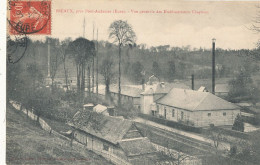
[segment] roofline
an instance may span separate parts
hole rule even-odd
[[[201,110],[203,109],[199,110],[191,110],[178,107],[177,107],[170,105],[159,103],[157,103],[157,104],[169,106],[171,107],[180,109],[192,112],[203,111],[212,111],[225,110],[238,110],[242,109],[239,107],[232,109],[221,109],[207,110]]]
[[[114,145],[118,145],[118,142],[113,142],[103,138],[99,137],[88,132],[86,132],[86,131],[76,127],[73,123],[73,125],[69,124],[72,128],[73,126],[73,128],[85,133],[95,137],[95,138],[100,139],[109,143],[113,144]]]
[[[136,98],[140,98],[140,96],[134,96],[126,95],[121,93],[120,95],[131,97]],[[114,93],[117,94],[119,93],[110,91],[110,93]]]

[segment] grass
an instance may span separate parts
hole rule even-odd
[[[6,114],[7,122],[6,145],[6,163],[9,164],[91,164],[111,164],[103,158],[99,156],[88,150],[74,149],[70,146],[70,142],[64,140],[49,134],[40,128],[36,122],[31,120],[24,115],[20,112],[15,111],[10,105],[8,105]]]

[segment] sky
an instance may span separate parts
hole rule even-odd
[[[132,1],[126,0],[122,1],[114,0],[103,1],[75,0],[52,0],[52,37],[63,39],[69,37],[73,39],[84,36],[92,41],[93,37],[93,24],[95,31],[95,40],[96,38],[96,31],[98,27],[98,40],[108,40],[112,42],[108,37],[109,34],[108,29],[112,22],[119,19],[127,21],[133,28],[137,37],[136,44],[145,44],[150,47],[162,45],[179,46],[179,47],[189,45],[196,48],[211,48],[212,38],[216,38],[216,47],[224,49],[250,49],[254,48],[257,41],[260,36],[249,29],[259,9],[255,6],[260,2],[235,2],[197,1],[168,1],[150,0]],[[111,13],[90,13],[96,10],[110,11]],[[85,36],[83,33],[84,30],[83,25],[85,17]],[[120,11],[124,11],[124,13],[114,12],[115,10]],[[147,10],[150,13],[140,13]],[[155,13],[158,11],[162,11],[162,13]],[[165,10],[171,13],[164,13]],[[41,36],[35,38],[41,38]]]

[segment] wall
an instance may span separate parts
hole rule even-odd
[[[157,104],[159,109],[159,113],[158,114],[164,118],[165,116],[165,108],[166,110],[166,119],[171,120],[176,122],[181,121],[185,122],[186,121],[190,121],[191,112],[189,111],[184,110],[180,109],[165,105],[159,104]],[[173,117],[172,112],[174,109],[174,115]],[[182,118],[182,114],[183,112],[183,116]]]
[[[127,161],[127,158],[122,150],[123,149],[121,149],[115,145],[112,144],[104,141],[93,136],[82,131],[76,130],[75,129],[74,135],[74,139],[78,142],[84,145],[86,148],[95,152],[102,155],[103,156],[108,158],[109,159],[114,158],[112,159],[117,159],[116,161],[122,162],[120,164],[125,161]],[[105,145],[109,146],[109,147],[108,151],[104,150],[103,145]],[[122,163],[125,164],[127,163]]]
[[[140,98],[141,102],[141,113],[146,114],[151,114],[151,105],[153,102],[153,95],[141,95],[141,100]]]
[[[239,109],[237,110],[224,110],[202,111],[198,111],[193,113],[191,121],[192,120],[193,120],[195,124],[195,126],[201,126],[199,127],[209,126],[210,124],[214,124],[215,126],[226,125],[233,125],[235,119],[238,114],[240,114],[240,110]],[[226,116],[223,115],[223,113],[226,113]],[[208,114],[209,113],[212,115],[208,116]]]
[[[180,109],[169,106],[158,104],[159,108],[159,115],[163,117],[164,119],[165,115],[164,109],[166,108],[166,119],[178,122],[179,121],[181,121],[189,125],[199,127],[206,127],[210,125],[210,124],[214,124],[215,126],[228,125],[233,125],[235,118],[239,113],[240,115],[240,110],[222,110],[202,111],[196,111],[194,112]],[[173,108],[175,113],[173,118],[172,113],[172,112]],[[223,113],[226,113],[226,116],[223,115]],[[208,113],[210,113],[210,116],[208,116]],[[183,114],[183,119],[182,116],[182,112]]]

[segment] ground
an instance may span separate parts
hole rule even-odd
[[[101,157],[97,155],[90,151],[77,149],[72,149],[69,142],[61,139],[52,135],[41,129],[39,125],[35,122],[26,117],[24,114],[15,110],[9,105],[7,105],[7,109],[6,116],[7,120],[6,141],[6,163],[9,164],[92,164],[112,164]]]

